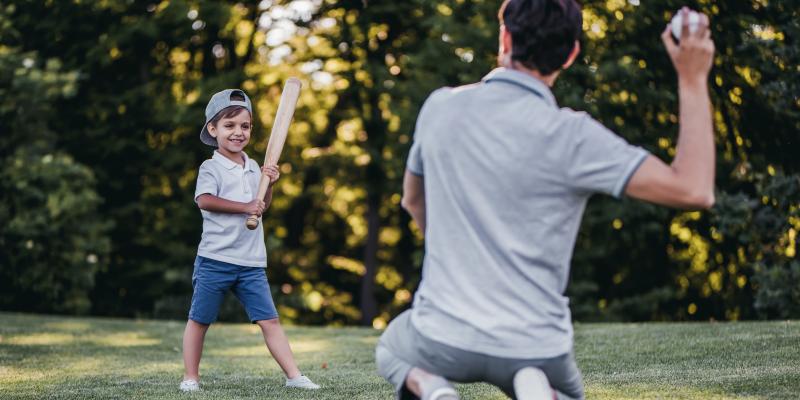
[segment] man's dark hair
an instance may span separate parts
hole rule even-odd
[[[543,75],[548,75],[560,69],[567,60],[582,29],[582,16],[580,7],[575,0],[505,0],[499,11],[498,18],[512,36],[512,60],[519,62],[527,68],[536,70]]]

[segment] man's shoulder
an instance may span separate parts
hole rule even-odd
[[[573,110],[569,108],[560,108],[559,113],[558,135],[576,146],[589,143],[592,148],[599,149],[601,144],[622,143],[627,141],[612,129],[606,126],[586,112]]]
[[[431,92],[425,102],[425,106],[429,107],[433,104],[438,103],[446,99],[452,92],[454,88],[450,87],[441,87]]]
[[[568,122],[583,122],[584,119],[593,119],[587,112],[573,109],[568,107],[559,107],[557,111],[559,115],[559,117],[563,119]]]
[[[558,108],[558,117],[561,123],[560,125],[563,130],[579,136],[587,134],[592,134],[599,131],[611,131],[600,122],[584,111],[574,110],[567,107]]]
[[[464,85],[456,87],[452,87],[448,86],[439,88],[430,93],[428,97],[425,101],[422,108],[421,113],[433,110],[441,111],[443,106],[447,109],[452,109],[454,103],[457,103],[470,96],[472,91],[480,85],[480,83],[473,83],[475,84]]]
[[[464,96],[468,96],[478,89],[482,86],[482,82],[477,82],[469,84],[454,87],[448,86],[442,87],[433,91],[429,97],[429,101],[430,100],[438,101],[443,100],[450,98],[455,98]]]

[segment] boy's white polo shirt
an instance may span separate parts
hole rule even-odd
[[[267,267],[267,260],[263,229],[260,227],[254,230],[247,229],[245,223],[248,215],[240,214],[219,213],[201,210],[203,221],[203,231],[197,254],[207,258],[248,267]],[[261,175],[259,165],[242,151],[245,162],[243,167],[215,151],[211,159],[204,161],[199,168],[195,196],[195,202],[201,194],[210,194],[228,200],[240,202],[250,202],[255,198]]]

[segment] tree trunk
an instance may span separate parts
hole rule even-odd
[[[364,256],[365,274],[362,280],[360,294],[361,324],[367,326],[372,326],[372,322],[377,314],[377,305],[374,294],[374,285],[377,266],[378,235],[380,227],[379,206],[380,208],[380,196],[372,192],[369,197],[366,218],[368,225],[367,239],[364,251]]]

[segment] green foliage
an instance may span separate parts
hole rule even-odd
[[[95,188],[96,182],[92,170],[55,146],[58,136],[50,127],[59,123],[54,117],[53,102],[75,95],[78,74],[73,71],[65,71],[57,58],[42,59],[38,52],[22,50],[18,47],[0,46],[0,132],[4,133],[0,145],[0,277],[0,308],[17,310],[78,313],[88,313],[91,309],[89,294],[93,287],[95,274],[107,261],[110,245],[106,233],[110,224],[97,212],[102,201]],[[13,13],[14,5],[0,6],[0,23],[3,41],[20,35],[10,27],[9,13]]]
[[[94,188],[95,184],[91,170],[77,163],[69,156],[62,153],[46,154],[20,149],[4,160],[0,172],[0,205],[0,224],[4,227],[0,237],[0,294],[0,308],[16,310],[79,313],[87,313],[91,308],[89,293],[94,285],[94,276],[100,266],[105,264],[109,250],[109,242],[105,235],[109,224],[96,212],[101,201]]]
[[[796,319],[800,314],[800,277],[800,263],[795,260],[789,263],[770,266],[760,266],[756,268],[756,273],[753,280],[758,285],[755,298],[755,307],[763,317],[771,318]]]
[[[192,198],[197,168],[211,151],[197,140],[206,100],[218,89],[240,86],[252,96],[256,111],[250,156],[261,161],[284,79],[299,75],[305,84],[282,159],[282,176],[264,222],[269,258],[268,277],[282,318],[309,324],[381,324],[407,307],[419,279],[423,237],[399,205],[404,164],[420,105],[433,89],[476,82],[495,65],[498,0],[325,1],[317,3],[280,1],[270,3],[172,0],[168,2],[73,2],[16,0],[0,4],[0,159],[2,163],[2,274],[9,282],[47,272],[66,280],[60,293],[90,293],[87,301],[48,300],[44,297],[36,310],[184,318],[189,304],[192,264],[201,228],[200,215]],[[723,2],[688,2],[711,16],[718,53],[710,80],[718,151],[718,205],[710,212],[679,212],[629,200],[593,199],[587,210],[573,259],[571,294],[575,318],[582,320],[647,320],[773,318],[799,315],[790,304],[796,297],[796,236],[799,229],[797,185],[800,168],[795,152],[800,124],[800,55],[794,41],[800,34],[798,8],[790,1]],[[674,0],[651,2],[583,0],[585,23],[581,59],[561,76],[554,90],[560,104],[587,111],[622,136],[667,161],[674,157],[678,120],[674,73],[658,37],[671,14],[686,2]],[[12,219],[33,225],[42,235],[32,239],[6,227]],[[23,303],[20,288],[9,286],[0,308]],[[241,319],[242,310],[230,299],[222,318]],[[43,250],[35,256],[19,252],[30,239]],[[97,264],[86,264],[88,254],[96,254]]]
[[[593,1],[584,3],[585,37],[582,41],[585,59],[563,75],[555,90],[562,104],[588,111],[629,141],[641,145],[668,162],[674,156],[678,119],[673,72],[658,37],[673,11],[686,4],[710,15],[717,54],[710,79],[717,145],[717,205],[711,212],[675,212],[631,201],[593,200],[587,210],[573,262],[573,288],[581,289],[576,316],[581,319],[735,319],[768,316],[752,303],[760,287],[751,284],[756,262],[771,254],[784,254],[786,259],[794,257],[794,236],[800,226],[792,217],[800,204],[792,193],[766,194],[773,176],[784,175],[790,181],[800,178],[797,160],[788,149],[797,146],[797,130],[800,126],[797,78],[800,56],[789,38],[798,31],[797,8],[790,2],[688,2],[666,1],[645,3]],[[763,195],[782,202],[782,209],[769,211],[761,203]],[[744,229],[734,234],[727,228],[735,221]],[[772,257],[769,265],[781,268],[786,264]],[[759,237],[756,242],[736,237],[740,234]],[[770,226],[758,225],[768,213]]]
[[[752,274],[752,295],[747,296],[748,303],[754,300],[754,311],[763,318],[797,318],[800,314],[797,304],[800,287],[798,277],[799,268],[796,258],[796,238],[797,226],[800,221],[800,208],[796,207],[800,200],[800,178],[793,176],[758,174],[752,183],[753,196],[742,192],[733,195],[725,195],[720,198],[711,220],[716,230],[710,255],[716,253],[718,258],[727,261],[731,276],[736,277],[736,268],[743,268]],[[738,285],[744,289],[746,280],[739,278]],[[762,198],[753,198],[758,194]]]

